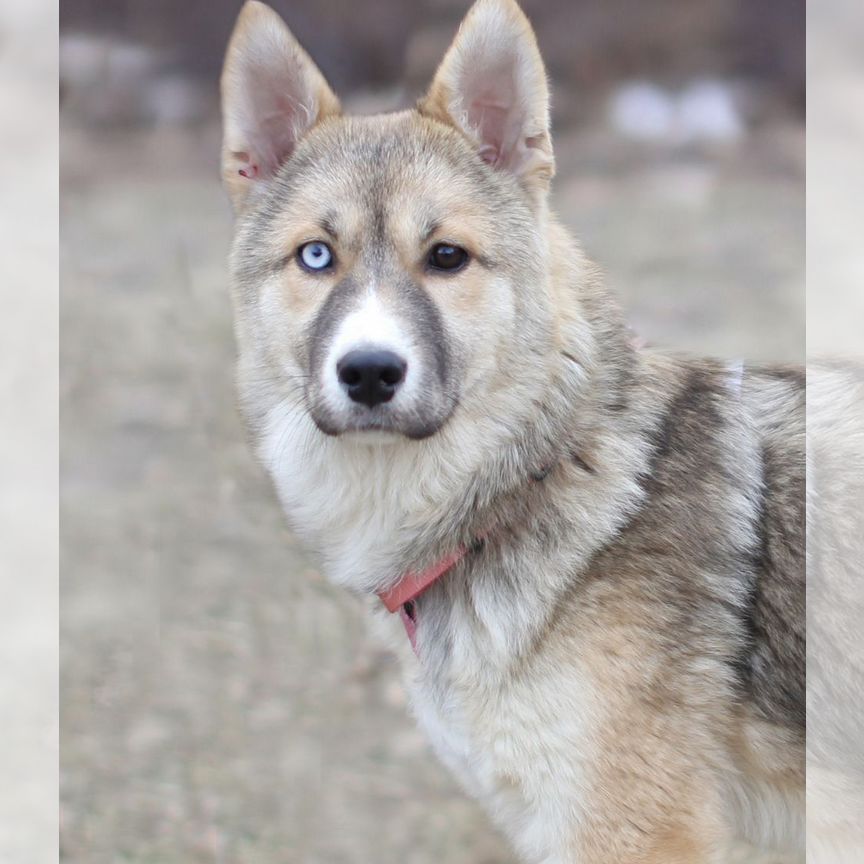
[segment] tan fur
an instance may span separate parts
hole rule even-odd
[[[803,772],[803,387],[797,370],[752,367],[636,349],[597,271],[549,211],[546,192],[553,169],[545,75],[530,25],[512,0],[480,0],[468,16],[419,109],[379,117],[343,117],[318,71],[260,3],[245,7],[226,62],[226,184],[239,212],[232,259],[240,400],[257,454],[273,477],[288,518],[334,582],[369,595],[480,536],[485,542],[418,599],[417,657],[393,621],[415,712],[443,761],[482,802],[525,861],[535,864],[721,864],[738,836],[766,846],[801,848]],[[409,375],[391,403],[366,410],[349,403],[334,374],[341,353],[357,344],[402,351]],[[248,94],[250,57],[276,32],[291,62],[253,73],[264,84],[282,81],[311,100],[305,129],[289,107],[288,136],[251,116],[232,121]],[[240,177],[255,146],[267,152],[269,134],[284,153],[282,166],[266,176]],[[463,247],[470,263],[446,276],[429,268],[428,253],[437,242]],[[314,273],[298,264],[299,249],[311,241],[327,242],[333,266]],[[236,136],[239,128],[252,129],[251,144]]]

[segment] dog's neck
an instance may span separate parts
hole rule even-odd
[[[462,543],[468,542],[481,525],[495,521],[495,505],[556,459],[566,435],[573,433],[562,409],[569,402],[562,394],[545,400],[550,406],[508,433],[507,422],[480,424],[481,433],[470,434],[476,420],[463,415],[427,441],[390,444],[370,444],[321,436],[301,414],[279,405],[271,411],[258,451],[273,477],[290,523],[306,543],[320,555],[326,574],[333,581],[364,592],[385,590],[408,569],[421,570]],[[501,411],[512,408],[502,397]],[[561,357],[562,371],[570,363]],[[578,370],[572,369],[566,375],[576,377]]]

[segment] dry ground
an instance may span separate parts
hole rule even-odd
[[[62,601],[63,861],[73,864],[507,864],[513,860],[475,805],[464,798],[430,754],[406,713],[393,661],[368,632],[360,603],[323,583],[287,533],[267,483],[246,450],[232,395],[232,340],[224,267],[231,220],[217,180],[215,130],[84,133],[68,124],[64,132],[62,231]],[[780,122],[724,152],[648,151],[619,143],[602,132],[559,135],[557,205],[631,309],[634,326],[651,339],[733,357],[802,359],[804,206],[802,129]]]

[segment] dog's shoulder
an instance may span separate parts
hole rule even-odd
[[[648,353],[633,379],[629,411],[652,417],[643,434],[649,448],[646,470],[638,477],[644,491],[644,503],[615,539],[593,559],[585,583],[612,586],[627,600],[634,620],[654,621],[659,632],[679,634],[682,651],[666,646],[667,671],[697,654],[713,657],[728,669],[729,686],[746,697],[763,718],[789,728],[803,729],[805,641],[805,449],[804,436],[805,380],[803,370],[792,366],[764,366]],[[650,415],[641,410],[653,402]]]

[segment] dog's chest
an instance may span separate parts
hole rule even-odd
[[[492,674],[483,679],[481,662],[457,686],[418,677],[409,687],[416,718],[437,754],[470,794],[478,799],[523,855],[531,861],[549,854],[556,839],[581,809],[585,780],[583,767],[590,758],[595,697],[588,682],[575,671],[546,673],[539,667],[525,676],[496,679]],[[475,684],[464,686],[469,678]]]

